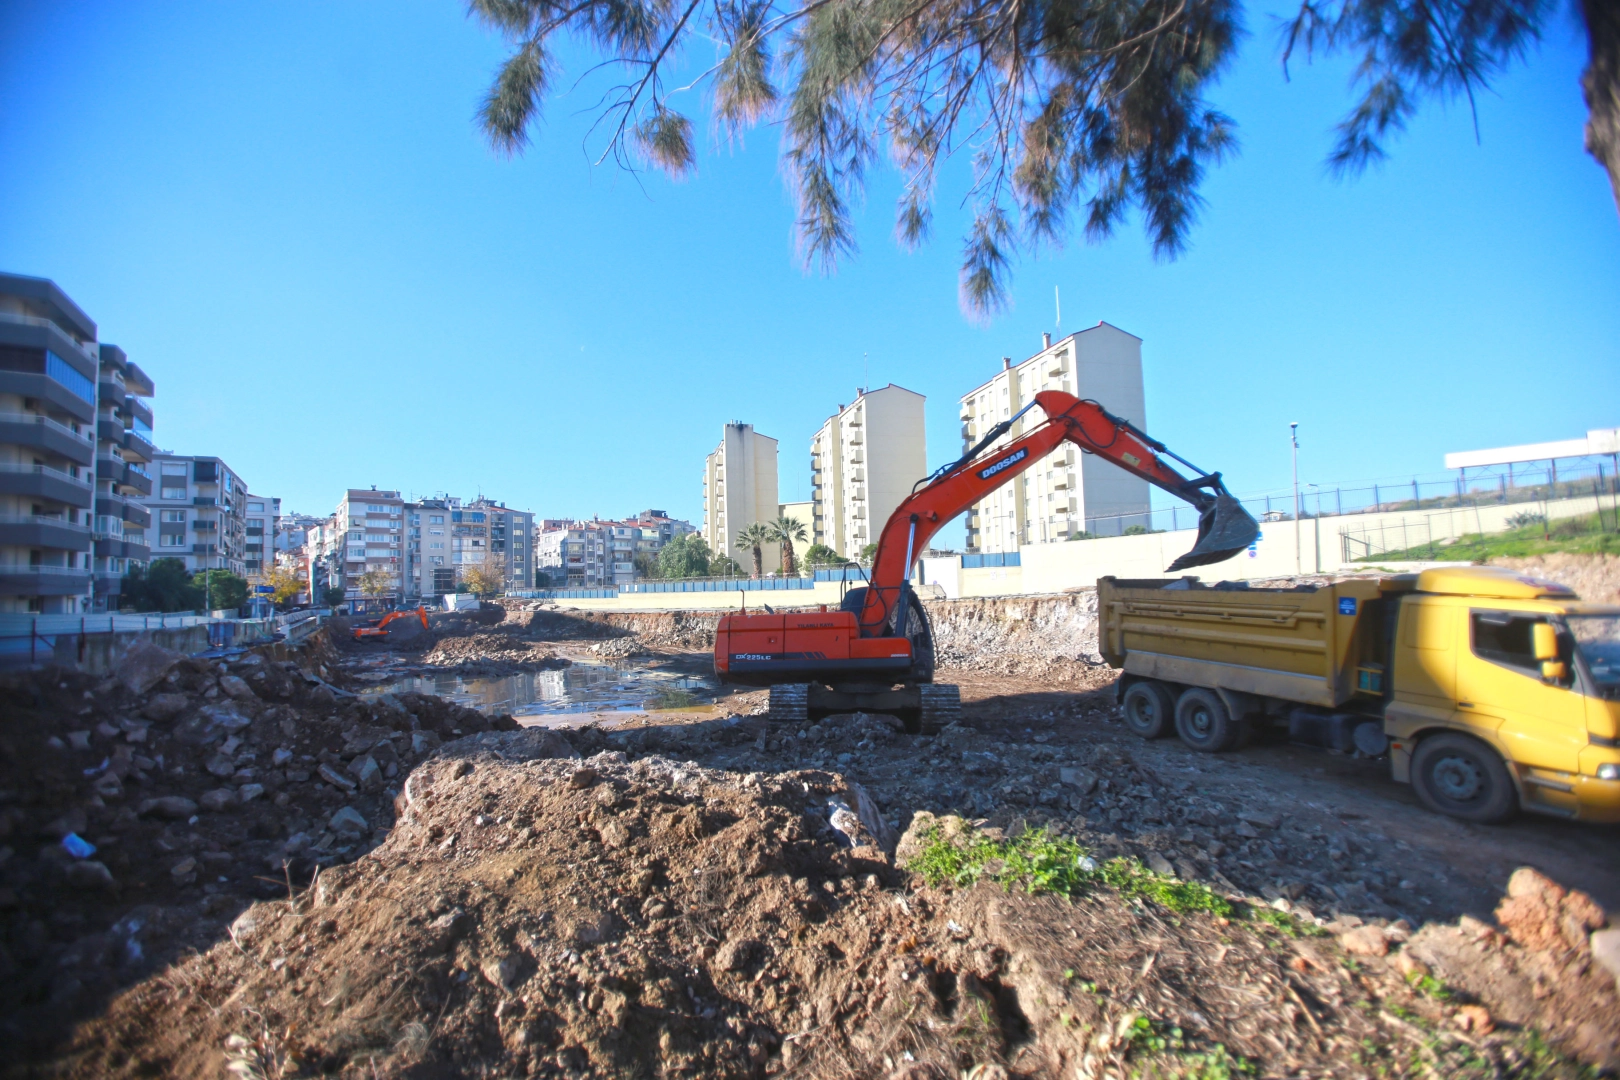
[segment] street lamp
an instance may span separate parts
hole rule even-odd
[[[1297,422],[1290,422],[1290,433],[1292,453],[1294,519],[1296,546],[1296,575],[1302,573],[1301,538],[1300,533],[1300,496],[1298,472],[1298,457]]]

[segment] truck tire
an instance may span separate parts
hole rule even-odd
[[[1125,724],[1131,732],[1146,740],[1153,740],[1169,734],[1174,726],[1175,697],[1171,689],[1157,680],[1142,680],[1133,683],[1124,691],[1121,706]]]
[[[1437,812],[1481,824],[1496,824],[1509,820],[1517,810],[1517,794],[1505,764],[1496,752],[1480,740],[1456,733],[1446,733],[1428,737],[1420,742],[1413,756],[1410,775],[1413,788],[1424,805]]]
[[[1225,705],[1214,691],[1192,686],[1181,694],[1175,708],[1175,723],[1178,736],[1189,747],[1200,752],[1213,753],[1225,751],[1235,746],[1243,735],[1242,722],[1233,719]]]

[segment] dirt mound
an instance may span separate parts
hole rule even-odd
[[[1620,603],[1620,556],[1600,554],[1580,554],[1555,553],[1529,557],[1498,557],[1490,560],[1491,565],[1503,566],[1518,571],[1559,582],[1575,590],[1582,599],[1599,603]]]
[[[352,865],[330,869],[298,897],[256,904],[231,923],[230,939],[121,995],[104,1017],[81,1027],[51,1076],[217,1076],[232,1062],[243,1075],[850,1076],[1041,1076],[1431,1073],[1448,1076],[1575,1075],[1521,1032],[1493,1031],[1495,1012],[1407,982],[1400,971],[1404,927],[1375,928],[1381,949],[1366,949],[1352,967],[1334,941],[1268,909],[1180,903],[1174,888],[1153,894],[1096,884],[1069,896],[1027,894],[1034,877],[1009,892],[990,884],[930,887],[893,867],[859,789],[833,772],[740,775],[608,751],[580,761],[558,733],[535,730],[462,739],[419,768],[404,789],[404,812],[386,842]],[[589,730],[575,735],[588,752],[602,740]]]
[[[357,858],[386,836],[393,819],[392,799],[404,773],[447,738],[516,724],[418,694],[360,700],[287,662],[251,652],[226,662],[194,660],[148,648],[132,653],[116,677],[105,679],[51,672],[11,677],[0,683],[0,1017],[0,1041],[23,1048],[58,1034],[62,1022],[97,1006],[112,990],[217,939],[220,923],[254,897],[287,890],[290,879],[307,881],[313,869]],[[317,650],[303,660],[324,671],[329,657]]]
[[[438,668],[452,668],[463,674],[490,675],[567,667],[570,662],[540,645],[508,633],[485,632],[464,635],[441,637],[419,660],[423,666]]]
[[[1032,676],[1055,682],[1086,681],[1103,662],[1098,649],[1097,597],[1094,588],[1070,594],[1008,598],[979,598],[925,602],[935,642],[936,655],[940,664],[960,669],[999,674]]]

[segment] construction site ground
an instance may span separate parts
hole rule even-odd
[[[949,680],[962,686],[963,721],[934,736],[907,735],[892,718],[854,713],[793,729],[766,720],[764,691],[732,691],[690,709],[574,716],[561,728],[524,727],[421,695],[350,697],[346,672],[377,656],[329,639],[287,659],[152,660],[157,679],[18,678],[2,694],[0,1031],[10,1076],[862,1076],[883,1077],[1586,1076],[1620,1069],[1619,933],[1604,928],[1620,901],[1615,829],[1530,817],[1487,829],[1431,814],[1387,775],[1387,764],[1264,740],[1232,755],[1130,737],[1115,715],[1112,671],[1093,662],[1084,595],[934,610]],[[706,669],[706,620],[677,613],[609,618],[518,606],[459,626],[438,626],[397,662],[484,664],[471,637],[505,636],[489,654],[500,665],[550,665],[611,655],[672,669]],[[99,845],[91,860],[62,853],[66,831]]]

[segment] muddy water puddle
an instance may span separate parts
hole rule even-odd
[[[435,695],[491,713],[506,712],[527,726],[567,726],[587,719],[611,720],[614,714],[629,716],[656,710],[706,708],[713,700],[718,685],[712,677],[652,669],[629,662],[576,661],[568,668],[486,677],[465,677],[452,674],[411,674],[367,688],[363,695],[412,692]]]

